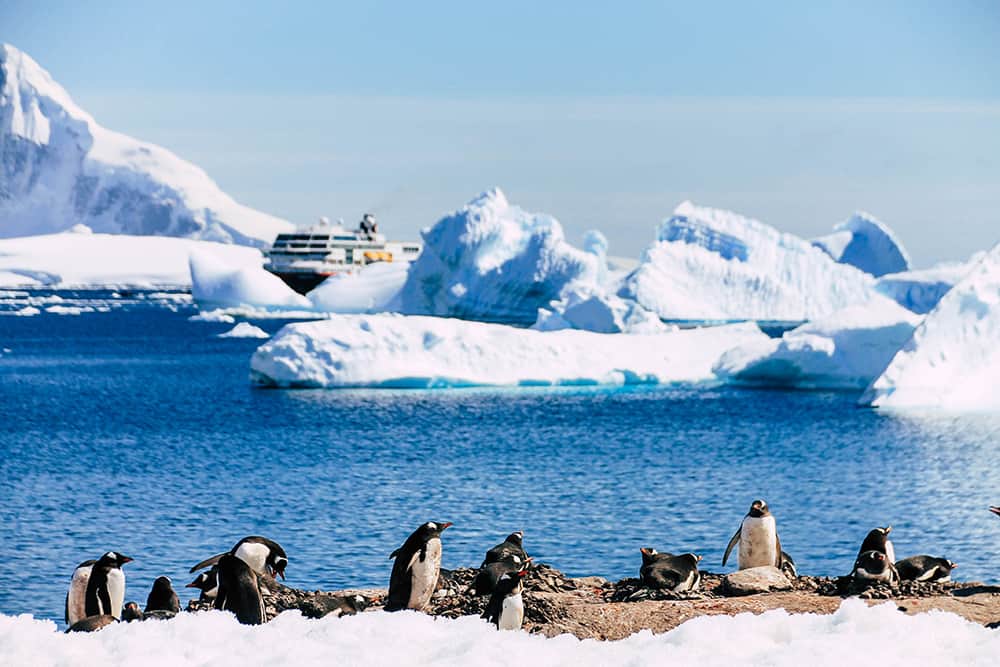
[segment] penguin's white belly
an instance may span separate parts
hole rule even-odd
[[[520,592],[515,595],[511,595],[504,598],[501,609],[498,621],[498,630],[518,630],[522,627],[524,614],[523,598]]]
[[[896,561],[894,547],[891,541],[887,539],[885,545],[885,552],[889,563],[895,563]]]
[[[89,565],[75,570],[72,577],[67,600],[67,621],[70,626],[86,617],[86,592],[90,577],[93,565]]]
[[[266,570],[266,560],[270,553],[269,548],[264,544],[257,542],[243,542],[237,549],[234,555],[247,564],[249,568],[259,575],[265,574]]]
[[[744,569],[763,566],[775,566],[778,560],[777,545],[776,525],[773,515],[764,517],[746,517],[741,526],[738,557],[738,569]]]
[[[440,538],[433,538],[426,543],[425,557],[421,562],[420,551],[416,552],[410,562],[411,592],[408,604],[408,608],[419,610],[423,609],[430,600],[435,590],[439,573],[442,551],[442,546]]]
[[[865,579],[865,580],[883,582],[891,582],[892,576],[891,570],[887,568],[881,573],[874,574],[862,568],[857,568],[855,571],[856,578]]]
[[[107,585],[111,606],[111,610],[104,610],[104,613],[109,613],[116,618],[120,618],[123,606],[125,593],[125,576],[123,571],[119,568],[113,568],[108,575]]]
[[[673,588],[673,592],[684,592],[696,590],[700,582],[700,578],[695,570],[692,570],[685,579],[681,581],[678,585]]]

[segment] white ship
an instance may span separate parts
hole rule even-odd
[[[329,276],[346,273],[354,273],[364,266],[376,262],[412,261],[418,257],[422,249],[422,243],[389,241],[379,231],[374,215],[366,213],[356,230],[345,229],[342,223],[332,224],[325,218],[321,218],[318,224],[306,230],[279,234],[271,247],[265,252],[266,260],[264,268],[278,276],[297,292],[304,294],[316,287]]]

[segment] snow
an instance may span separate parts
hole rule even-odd
[[[945,294],[969,272],[971,268],[981,260],[985,253],[976,253],[968,262],[952,262],[939,264],[928,269],[908,271],[884,275],[876,283],[877,290],[913,312],[924,314],[933,309]]]
[[[833,233],[813,240],[812,243],[823,250],[838,262],[852,265],[865,272],[877,277],[887,274],[908,271],[911,263],[909,256],[901,242],[890,228],[869,214],[862,212],[858,212],[846,221],[835,226]]]
[[[0,240],[0,282],[7,285],[46,286],[50,287],[109,286],[148,287],[163,285],[186,287],[192,284],[187,261],[193,252],[209,253],[232,266],[260,266],[263,260],[260,251],[254,248],[194,240],[162,237],[99,234],[62,233]],[[2,276],[20,276],[19,280]]]
[[[204,171],[165,149],[104,128],[73,102],[68,93],[36,62],[15,47],[0,44],[0,193],[0,238],[54,232],[82,224],[97,232],[174,236],[260,246],[271,242],[278,233],[295,229],[291,223],[240,205],[219,188]]]
[[[825,316],[847,306],[888,300],[874,290],[874,278],[852,266],[835,262],[829,255],[803,239],[782,233],[758,221],[731,212],[707,208],[684,201],[659,229],[658,240],[645,253],[639,266],[626,280],[620,296],[632,298],[665,320],[726,320],[739,319],[799,321]]]
[[[712,366],[723,352],[733,346],[766,338],[754,324],[625,336],[570,330],[543,332],[503,325],[444,318],[383,314],[334,316],[325,321],[289,324],[255,352],[251,360],[252,375],[262,384],[301,387],[405,387],[601,385],[713,381]]]
[[[256,326],[246,322],[240,322],[231,329],[216,336],[220,338],[245,338],[266,339],[270,337],[270,334]]]
[[[307,295],[309,299],[318,311],[344,313],[375,313],[393,309],[395,301],[406,279],[410,266],[409,262],[379,262],[364,267],[355,274],[339,274],[328,278]]]
[[[996,381],[1000,373],[1000,250],[1000,243],[982,257],[963,279],[950,290],[927,316],[908,342],[895,356],[884,372],[872,383],[860,401],[866,405],[897,408],[932,407],[953,411],[974,410],[1000,410],[1000,392],[996,392]]]
[[[198,251],[192,253],[189,258],[193,297],[200,306],[247,306],[271,309],[311,309],[312,305],[310,301],[287,286],[281,279],[265,270],[260,263],[232,266],[219,256],[212,253]]]
[[[548,308],[539,309],[536,321],[532,328],[544,331],[551,331],[563,329],[575,329],[606,333],[655,333],[669,330],[673,327],[664,324],[656,315],[634,302],[601,292],[580,292],[574,291],[561,301],[551,303]]]
[[[876,307],[852,306],[784,333],[780,339],[771,339],[736,348],[724,354],[714,370],[720,378],[737,384],[808,389],[863,389],[884,370],[898,349],[909,339],[920,320],[919,316],[893,303]]]
[[[103,667],[134,665],[300,665],[329,663],[333,655],[340,664],[448,665],[561,665],[579,667],[594,665],[701,665],[705,667],[747,665],[838,667],[847,664],[859,667],[932,664],[942,667],[992,665],[1000,648],[1000,634],[946,612],[934,611],[908,616],[887,603],[870,608],[861,600],[847,599],[833,615],[791,614],[781,609],[755,614],[702,616],[688,621],[674,630],[656,635],[645,630],[620,641],[579,640],[567,634],[552,638],[520,632],[499,632],[478,617],[436,618],[415,612],[371,612],[340,618],[306,619],[296,612],[286,612],[264,626],[240,626],[231,615],[220,612],[184,613],[170,620],[118,624],[95,633],[62,634],[54,623],[26,616],[0,616],[0,663],[15,665],[73,665]]]
[[[223,323],[235,323],[235,317],[227,312],[224,308],[211,310],[201,311],[197,314],[189,317],[187,321],[198,322]]]
[[[596,285],[604,261],[596,255],[573,247],[566,242],[560,222],[550,216],[527,212],[509,203],[502,191],[495,189],[483,193],[463,207],[423,231],[424,249],[419,258],[414,261],[400,294],[399,310],[407,314],[447,316],[475,320],[499,321],[529,325],[536,320],[538,308],[560,299],[567,288],[583,285]]]

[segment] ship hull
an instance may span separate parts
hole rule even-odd
[[[285,273],[272,271],[272,273],[282,279],[287,285],[300,294],[305,295],[316,287],[328,278],[330,274],[324,274],[304,273],[300,272],[294,273]]]

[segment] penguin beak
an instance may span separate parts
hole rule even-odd
[[[999,516],[1000,516],[1000,507],[996,506],[989,506],[989,511]]]
[[[121,556],[121,563],[123,564],[131,562],[133,562],[134,559],[130,557],[126,556],[122,555],[124,556]]]
[[[450,527],[453,526],[453,522],[446,522],[442,524],[441,523],[440,528],[441,532]]]
[[[196,582],[192,582],[185,585],[185,588],[195,588],[197,587]]]

